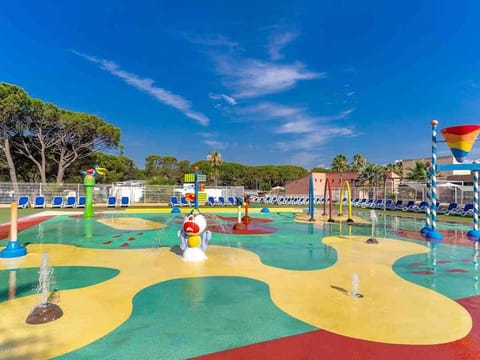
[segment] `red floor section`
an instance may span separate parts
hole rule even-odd
[[[54,216],[37,216],[33,217],[29,217],[21,219],[18,220],[17,224],[17,228],[18,232],[36,225],[53,217]],[[6,239],[9,238],[10,234],[10,223],[6,224],[0,225],[0,240]]]
[[[468,240],[467,235],[467,231],[461,230],[457,230],[454,229],[450,230],[439,230],[443,237],[442,243],[446,244],[450,244],[458,246],[472,246],[472,241]],[[428,241],[421,235],[419,230],[398,230],[393,232],[394,234],[410,239]]]
[[[279,339],[220,352],[195,358],[204,360],[227,359],[231,360],[256,359],[293,359],[297,360],[306,359],[365,360],[427,360],[431,359],[438,360],[480,360],[480,296],[475,296],[457,301],[469,311],[473,320],[473,327],[469,334],[463,339],[446,344],[422,346],[416,345],[399,345],[379,343],[345,337],[323,330],[319,330],[299,335]]]
[[[228,233],[240,235],[255,234],[268,234],[276,232],[275,228],[268,226],[261,225],[261,223],[265,223],[272,222],[272,219],[256,218],[251,217],[251,222],[243,229],[234,229],[234,225],[238,222],[238,217],[227,217],[218,215],[214,217],[206,215],[209,230],[215,233]],[[220,224],[219,225],[218,220],[220,220],[224,223]]]

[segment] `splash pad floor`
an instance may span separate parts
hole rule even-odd
[[[394,228],[376,236],[379,244],[367,244],[370,228],[350,226],[349,234],[342,233],[339,224],[294,224],[294,214],[280,209],[277,213],[257,216],[271,221],[265,224],[274,227],[277,232],[265,235],[214,233],[205,263],[182,262],[175,235],[182,216],[132,213],[126,222],[129,228],[108,226],[108,221],[119,224],[126,214],[108,214],[92,219],[83,219],[63,215],[44,219],[19,233],[21,243],[30,242],[27,256],[8,262],[0,261],[0,310],[3,318],[0,324],[0,358],[52,358],[67,359],[90,358],[115,359],[151,358],[180,359],[195,357],[230,359],[261,358],[309,359],[314,358],[357,359],[474,359],[480,357],[480,341],[478,337],[480,314],[477,268],[471,248],[442,245],[433,249],[425,243],[395,238]],[[38,300],[31,290],[37,281],[39,264],[45,251],[49,254],[50,264],[55,270],[60,305],[64,314],[62,318],[44,325],[27,325],[25,319]],[[219,216],[209,219],[218,227],[231,225]],[[163,225],[158,229],[139,227],[142,223]],[[355,286],[362,297],[349,296]]]

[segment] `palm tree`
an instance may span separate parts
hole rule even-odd
[[[217,151],[213,151],[207,155],[207,160],[214,171],[214,182],[215,186],[217,186],[218,176],[218,168],[221,164],[222,163],[222,159],[221,154]]]
[[[356,171],[360,171],[361,172],[365,167],[367,163],[365,158],[363,155],[359,154],[355,154],[353,157],[353,160],[351,165],[351,169]]]
[[[390,163],[386,165],[386,170],[392,171],[394,173],[400,176],[404,175],[403,174],[403,162],[399,160],[398,160],[393,163]]]
[[[372,163],[368,163],[363,169],[358,179],[358,180],[362,186],[368,185],[367,186],[372,189],[373,196],[376,197],[376,189],[384,180],[385,175],[385,171],[383,167]]]
[[[414,167],[408,169],[408,172],[406,177],[410,180],[418,180],[425,181],[426,179],[426,164],[422,161],[416,161]]]
[[[333,158],[331,167],[333,172],[343,172],[348,170],[349,168],[349,164],[346,156],[342,154],[338,154]]]

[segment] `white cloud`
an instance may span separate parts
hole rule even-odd
[[[317,155],[322,145],[336,137],[347,137],[358,136],[352,127],[346,126],[334,126],[329,123],[339,120],[347,118],[355,109],[348,109],[336,114],[325,116],[316,116],[309,114],[307,110],[301,107],[289,106],[267,102],[263,102],[254,106],[237,109],[237,113],[240,117],[251,121],[268,120],[279,123],[270,125],[271,131],[282,137],[280,141],[276,142],[274,146],[277,151],[288,152],[292,153],[292,160],[296,154],[306,160],[309,151]],[[313,161],[299,162],[297,164],[311,164],[316,163]]]
[[[111,61],[84,54],[76,51],[71,51],[75,54],[89,61],[94,63],[102,69],[119,78],[128,84],[138,89],[143,91],[152,96],[160,102],[170,106],[180,111],[186,116],[195,120],[203,126],[208,126],[209,122],[209,118],[202,113],[194,112],[191,108],[191,104],[188,100],[165,89],[154,86],[154,80],[147,78],[142,78],[135,74],[124,71],[115,63]]]
[[[247,59],[235,60],[229,57],[216,57],[217,70],[224,78],[225,85],[233,90],[235,98],[251,98],[284,91],[294,87],[298,81],[305,80],[309,80],[326,77],[326,73],[320,73],[308,71],[302,63],[298,62],[291,64],[277,64],[251,59]]]
[[[194,44],[213,47],[222,47],[227,48],[230,50],[234,50],[239,49],[239,44],[236,42],[230,40],[223,35],[219,34],[208,34],[202,35],[187,33],[182,33],[183,37],[188,41]]]
[[[318,119],[319,121],[328,122],[345,119],[346,118],[352,113],[356,110],[353,108],[351,108],[341,112],[338,114],[326,116],[320,116],[315,119]]]
[[[303,119],[299,120],[297,119],[292,121],[288,121],[282,124],[276,131],[277,133],[290,134],[298,134],[307,133],[311,131],[311,130],[314,126],[311,119]]]
[[[355,91],[351,91],[347,93],[346,96],[349,97],[353,96],[355,93]]]
[[[216,140],[216,134],[207,132],[199,132],[198,135],[204,139],[202,142],[212,148],[220,150],[223,149],[227,148],[228,144],[227,143]]]
[[[299,34],[295,32],[284,32],[286,33],[277,34],[273,35],[270,40],[268,46],[268,50],[271,60],[280,60],[285,56],[281,52],[285,46],[295,39]]]
[[[216,140],[205,140],[204,143],[212,148],[220,150],[224,149],[227,147],[226,143],[221,142]]]
[[[304,113],[305,109],[293,106],[288,106],[267,102],[263,102],[256,105],[242,108],[238,109],[236,113],[242,117],[253,117],[256,119],[268,119],[266,120],[276,119],[280,118],[280,119],[298,116]]]
[[[222,99],[231,105],[236,105],[237,103],[237,102],[233,97],[223,94],[216,94],[212,93],[208,95],[211,99],[218,100]]]

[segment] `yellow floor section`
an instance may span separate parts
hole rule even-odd
[[[136,231],[141,230],[147,230],[160,229],[166,227],[166,225],[156,222],[140,218],[120,217],[114,217],[110,218],[100,218],[96,220],[105,225],[115,229],[122,230],[130,230],[135,229]]]
[[[171,213],[172,208],[136,208],[132,207],[125,210],[125,212],[130,213]],[[199,207],[200,212],[205,213],[233,213],[237,214],[238,210],[236,207],[215,207]],[[270,212],[290,212],[297,213],[302,212],[302,208],[284,207],[269,208]],[[249,207],[249,213],[260,213],[263,208],[257,207]],[[185,214],[190,212],[194,208],[190,207],[179,207],[178,209]],[[246,212],[242,206],[242,215]]]
[[[37,297],[33,295],[7,301],[0,304],[0,347],[7,348],[9,357],[18,359],[49,358],[69,352],[94,341],[112,331],[128,319],[132,310],[132,299],[134,295],[149,285],[171,279],[205,276],[240,276],[261,280],[269,285],[272,299],[279,308],[294,317],[315,326],[341,335],[378,342],[408,344],[436,344],[454,341],[467,335],[471,328],[471,317],[465,309],[454,301],[433,291],[403,280],[392,271],[392,265],[399,257],[428,251],[427,247],[412,243],[379,238],[379,245],[365,244],[366,237],[327,237],[323,242],[335,248],[338,255],[338,261],[330,268],[312,271],[291,271],[264,265],[256,254],[242,249],[212,246],[207,249],[208,261],[197,263],[186,262],[168,248],[120,250],[89,249],[57,244],[41,245],[28,245],[28,255],[21,260],[20,267],[38,267],[44,252],[48,252],[50,266],[96,266],[116,268],[120,270],[119,275],[105,282],[85,288],[61,291],[59,304],[64,313],[63,317],[53,322],[41,325],[26,325],[25,319],[36,303]],[[359,291],[365,298],[357,299],[331,287],[352,289],[352,274],[357,274],[360,280]],[[0,268],[6,268],[6,262],[0,262]]]

